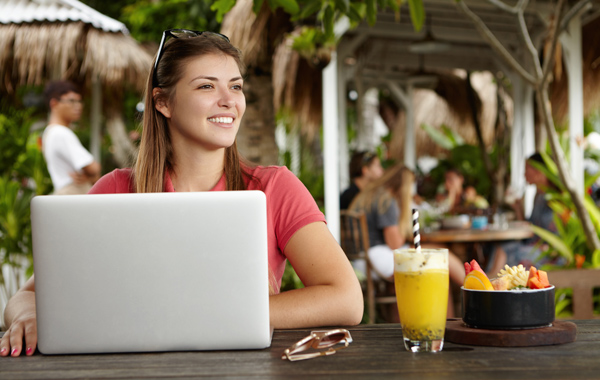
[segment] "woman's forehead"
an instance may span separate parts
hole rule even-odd
[[[189,59],[184,66],[185,68],[185,76],[189,76],[194,77],[199,76],[220,78],[218,79],[226,78],[229,80],[233,78],[241,78],[240,70],[234,58],[225,54],[208,54],[204,55],[198,56]]]

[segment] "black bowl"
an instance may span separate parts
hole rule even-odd
[[[468,326],[487,329],[524,329],[548,326],[555,320],[555,289],[552,285],[550,288],[535,290],[526,289],[522,290],[493,291],[475,290],[461,288],[462,310],[462,319]]]

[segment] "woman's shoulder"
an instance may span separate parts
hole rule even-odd
[[[264,188],[264,187],[274,183],[285,182],[291,180],[298,180],[296,176],[285,166],[280,166],[272,165],[270,166],[255,166],[246,168],[246,171],[252,176],[254,180],[250,181],[249,188],[253,189],[255,186]]]
[[[99,194],[122,193],[128,193],[133,192],[133,172],[129,167],[124,169],[116,169],[102,176],[94,185],[88,194]]]

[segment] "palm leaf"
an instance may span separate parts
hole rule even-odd
[[[560,237],[549,231],[540,227],[531,225],[531,228],[535,234],[548,243],[552,247],[562,256],[567,259],[569,263],[573,261],[574,254],[570,248],[570,247],[566,245]]]

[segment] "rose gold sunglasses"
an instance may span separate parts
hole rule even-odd
[[[352,338],[349,331],[345,329],[335,329],[333,330],[327,330],[313,331],[306,337],[302,339],[285,350],[282,355],[283,360],[287,359],[291,361],[297,361],[309,359],[321,356],[326,356],[335,354],[339,350],[348,347],[352,340]],[[312,348],[316,350],[322,350],[322,351],[310,352],[304,352]],[[335,348],[334,346],[341,343],[345,345]]]

